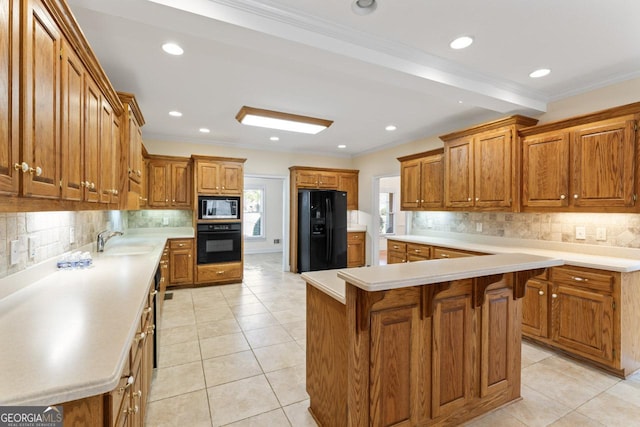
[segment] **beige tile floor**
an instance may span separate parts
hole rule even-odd
[[[153,380],[146,426],[282,426],[303,427],[316,425],[307,410],[308,398],[305,389],[305,288],[298,275],[282,272],[280,254],[246,255],[244,284],[173,291],[173,299],[165,302],[160,334],[160,361]],[[623,381],[525,342],[522,348],[522,400],[466,424],[474,427],[493,426],[640,426],[640,374]]]

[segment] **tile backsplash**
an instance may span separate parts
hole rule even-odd
[[[126,216],[128,220],[128,228],[173,227],[192,227],[193,225],[192,219],[193,211],[189,210],[140,210],[138,211],[128,211]]]
[[[411,219],[411,234],[426,234],[431,231],[439,231],[525,239],[532,239],[557,242],[575,243],[634,248],[640,248],[640,215],[634,214],[542,213],[445,212],[413,212]],[[576,227],[585,227],[585,239],[576,239]]]
[[[98,232],[111,227],[113,222],[118,222],[118,215],[109,211],[79,211],[75,212],[62,211],[58,212],[2,213],[0,213],[0,277],[4,277],[53,257],[78,248],[95,241]],[[10,243],[13,239],[18,241],[18,263],[13,266],[10,262]],[[28,246],[29,238],[33,238],[35,246],[35,257],[29,258],[28,254]],[[122,224],[118,224],[118,229],[122,229]],[[71,234],[75,243],[71,243]]]

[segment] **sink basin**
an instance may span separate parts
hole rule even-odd
[[[104,255],[111,256],[118,256],[139,255],[148,253],[153,250],[153,246],[143,245],[121,245],[108,248],[104,251]]]

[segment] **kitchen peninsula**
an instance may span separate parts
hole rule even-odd
[[[462,259],[434,260],[412,263],[304,273],[302,277],[307,283],[307,391],[310,397],[310,411],[322,426],[421,425],[427,422],[440,425],[453,425],[485,413],[520,397],[521,302],[527,280],[544,272],[546,268],[562,265],[561,259],[514,253]]]

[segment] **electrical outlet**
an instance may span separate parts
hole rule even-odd
[[[427,219],[427,224],[426,224],[429,229],[433,228],[433,220],[431,219]]]
[[[274,239],[273,242],[275,244],[280,244],[280,239]]]
[[[75,227],[70,227],[69,230],[69,244],[71,244],[75,243]]]
[[[482,222],[476,222],[476,232],[482,232],[483,226]]]
[[[36,255],[37,239],[36,237],[29,237],[28,240],[28,249],[29,259],[35,259]]]
[[[10,242],[10,261],[11,265],[13,265],[18,264],[19,260],[18,249],[19,245],[19,241],[18,240],[14,240]]]
[[[162,225],[169,225],[169,218],[167,217],[163,217],[162,220]]]
[[[598,227],[596,230],[596,240],[599,241],[606,241],[607,239],[607,231],[605,227]]]
[[[586,238],[586,227],[582,226],[576,226],[575,231],[575,236],[576,240],[585,240]]]

